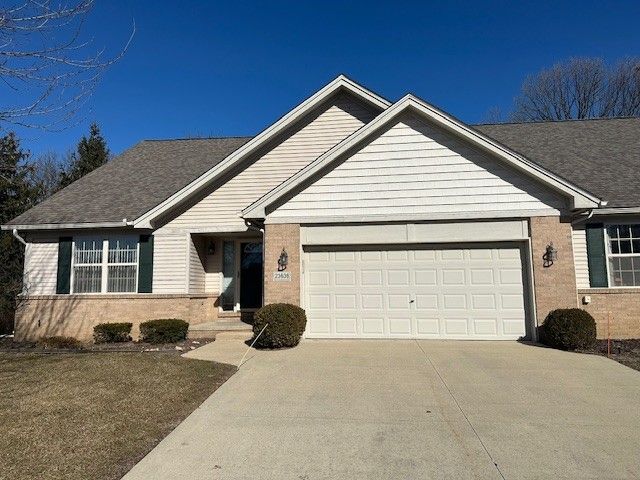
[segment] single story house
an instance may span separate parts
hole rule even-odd
[[[143,141],[2,227],[26,242],[25,289],[16,320],[16,339],[21,340],[50,335],[69,335],[88,340],[96,323],[174,317],[196,324],[220,321],[277,301],[301,305],[308,315],[307,338],[358,338],[533,339],[549,311],[563,307],[583,307],[597,319],[599,337],[640,338],[640,119],[634,118],[515,124],[470,125],[410,94],[393,103],[341,75],[254,137],[238,137]]]

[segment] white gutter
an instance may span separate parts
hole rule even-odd
[[[73,229],[84,229],[107,228],[111,228],[133,226],[133,221],[128,221],[126,218],[119,222],[107,222],[85,223],[71,223],[49,224],[36,224],[14,225],[4,225],[0,226],[0,230],[50,230]]]
[[[27,243],[24,238],[20,236],[17,229],[15,227],[12,231],[12,235],[21,243],[26,247],[27,245]]]
[[[609,208],[601,208],[594,211],[595,215],[602,215],[625,214],[640,214],[640,207],[613,207]]]

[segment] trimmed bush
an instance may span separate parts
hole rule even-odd
[[[587,349],[593,346],[596,341],[596,323],[592,316],[584,310],[576,308],[569,309],[558,309],[549,313],[542,327],[541,338],[542,342],[552,347],[566,350]]]
[[[131,340],[130,334],[132,327],[132,323],[103,323],[95,326],[93,335],[95,343],[109,343],[126,342]]]
[[[253,327],[254,337],[258,335],[265,326],[268,325],[262,334],[258,339],[255,345],[262,348],[273,348],[292,347],[298,344],[306,326],[306,316],[303,309],[295,305],[278,303],[267,305],[263,307],[255,313],[254,318]]]
[[[52,336],[40,338],[37,343],[39,347],[46,349],[71,349],[75,350],[82,349],[83,347],[82,343],[77,339],[73,337],[65,336]]]
[[[155,344],[166,343],[172,343],[185,340],[189,324],[183,320],[177,319],[159,319],[145,322],[140,324],[141,340],[147,342]]]

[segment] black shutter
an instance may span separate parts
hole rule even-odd
[[[153,235],[141,235],[139,242],[139,255],[138,278],[138,293],[152,293],[153,261]]]
[[[58,245],[58,260],[57,277],[56,294],[70,294],[71,261],[72,253],[72,237],[60,237]]]
[[[586,232],[587,254],[588,260],[590,287],[608,287],[604,233],[603,224],[588,224],[585,226]]]

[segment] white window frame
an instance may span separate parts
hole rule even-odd
[[[607,283],[609,288],[622,289],[640,289],[640,284],[635,286],[623,285],[613,285],[612,283],[609,258],[622,257],[636,257],[640,258],[640,254],[632,253],[625,254],[619,253],[612,253],[611,248],[611,238],[609,235],[608,228],[612,226],[636,226],[640,225],[640,222],[611,222],[603,224],[605,244],[605,260],[607,276]]]
[[[70,294],[81,295],[123,295],[138,294],[140,251],[140,242],[136,235],[118,234],[115,235],[102,237],[102,260],[101,264],[80,264],[76,265],[75,261],[76,239],[85,237],[84,235],[77,236],[72,238],[71,264],[70,283]],[[109,263],[108,259],[109,249],[109,240],[118,237],[127,237],[136,238],[136,260],[135,264],[136,268],[135,283],[135,287],[134,291],[128,292],[111,292],[107,291],[108,287],[108,274],[109,266],[130,266],[134,263]],[[78,293],[74,292],[75,266],[88,266],[90,265],[101,265],[101,290],[98,292],[84,292]],[[92,237],[91,235],[87,235],[86,237]]]

